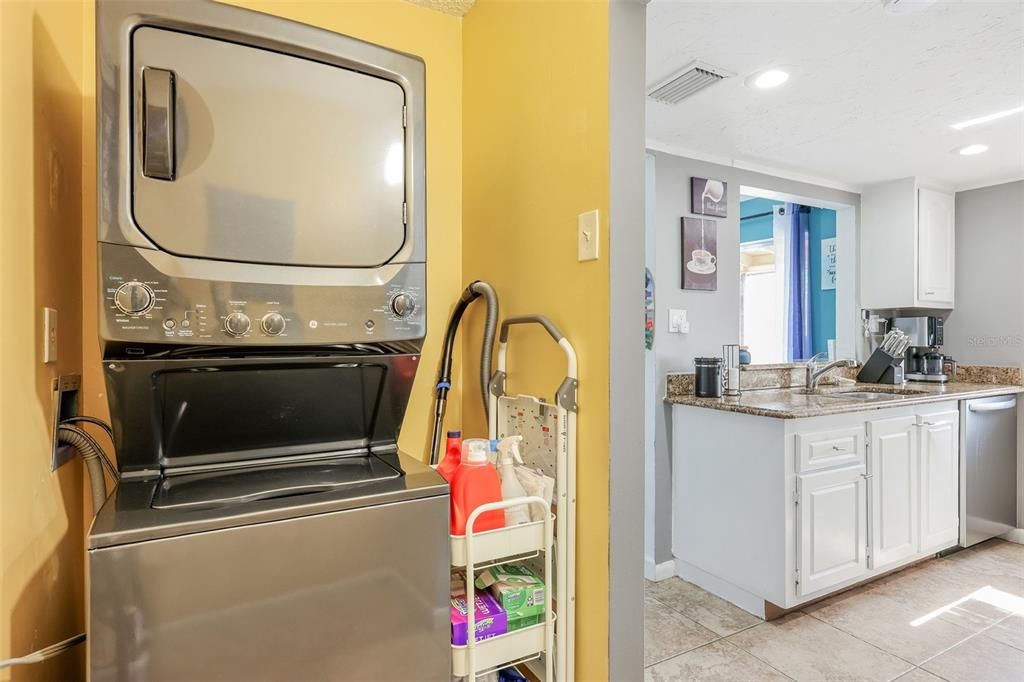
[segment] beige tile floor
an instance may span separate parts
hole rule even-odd
[[[1024,682],[1024,546],[998,540],[993,540],[944,558],[934,559],[818,603],[768,624],[723,600],[677,578],[647,584],[645,602],[645,678],[647,682],[676,681],[741,682],[767,680],[829,681],[848,680],[919,682]]]

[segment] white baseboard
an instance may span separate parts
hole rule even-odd
[[[1002,539],[1019,544],[1024,544],[1024,528],[1016,528],[1000,536]]]
[[[722,598],[760,618],[765,619],[765,600],[745,590],[680,559],[676,559],[676,574],[681,578],[698,586],[705,590]]]
[[[675,561],[671,560],[657,564],[651,559],[645,559],[645,579],[655,582],[659,582],[674,576],[676,572]]]

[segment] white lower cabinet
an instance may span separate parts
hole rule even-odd
[[[677,574],[760,616],[768,604],[788,610],[956,546],[959,528],[959,413],[956,399],[932,403],[866,407],[859,411],[786,419],[776,419],[683,405],[673,406],[673,549]]]
[[[920,414],[917,418],[920,435],[920,487],[921,493],[920,552],[926,552],[944,548],[957,540],[959,532],[959,461],[959,411]]]
[[[795,433],[796,497],[796,596],[812,596],[877,572],[887,570],[955,544],[958,537],[959,413],[945,405],[935,412],[907,410],[865,421],[863,416],[849,415],[860,424],[846,426],[846,430],[859,428],[866,438],[866,455],[857,466],[834,466],[802,473],[800,468],[808,466],[802,454],[806,443],[821,440],[823,432]],[[857,447],[843,461],[856,460]]]
[[[798,590],[800,594],[809,594],[856,577],[867,570],[867,503],[865,470],[862,465],[797,476],[798,514]]]
[[[880,568],[911,557],[919,551],[919,502],[918,497],[919,477],[918,432],[916,416],[906,416],[891,419],[875,420],[868,423],[868,462],[870,486],[869,504],[871,520],[870,526],[871,568]]]

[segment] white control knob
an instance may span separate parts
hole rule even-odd
[[[141,282],[124,282],[114,293],[114,304],[124,315],[140,315],[149,312],[156,300],[153,290]]]
[[[247,333],[251,327],[251,320],[245,313],[239,312],[233,312],[225,317],[224,324],[224,329],[230,336],[239,337]]]

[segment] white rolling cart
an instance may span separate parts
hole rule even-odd
[[[554,626],[554,651],[549,645],[544,648],[543,682],[571,682],[574,678],[575,590],[576,427],[578,378],[576,353],[571,344],[550,320],[540,314],[505,319],[500,326],[497,368],[489,386],[489,431],[492,439],[515,435],[524,437],[520,448],[525,465],[539,470],[555,479],[554,513],[545,523],[554,521],[555,573],[553,612],[549,614],[549,624]],[[567,356],[567,371],[550,404],[535,396],[506,394],[508,340],[511,326],[537,324],[544,328]],[[545,551],[545,570],[546,598],[551,600],[550,559]],[[538,678],[543,671],[534,661],[527,666]],[[521,526],[504,530],[516,532]],[[552,546],[549,538],[545,547]]]
[[[539,660],[544,653],[553,651],[555,632],[550,583],[554,515],[548,512],[544,520],[476,533],[472,530],[478,517],[483,513],[492,510],[500,510],[522,504],[547,508],[546,501],[539,497],[520,497],[479,506],[469,515],[465,536],[451,536],[451,564],[466,571],[467,645],[452,645],[452,671],[454,676],[463,677],[472,682],[479,676],[507,667]],[[545,605],[545,619],[539,624],[476,642],[475,593],[475,572],[485,568],[539,556],[542,552],[544,557]],[[545,680],[552,680],[552,660],[550,655],[544,658]]]

